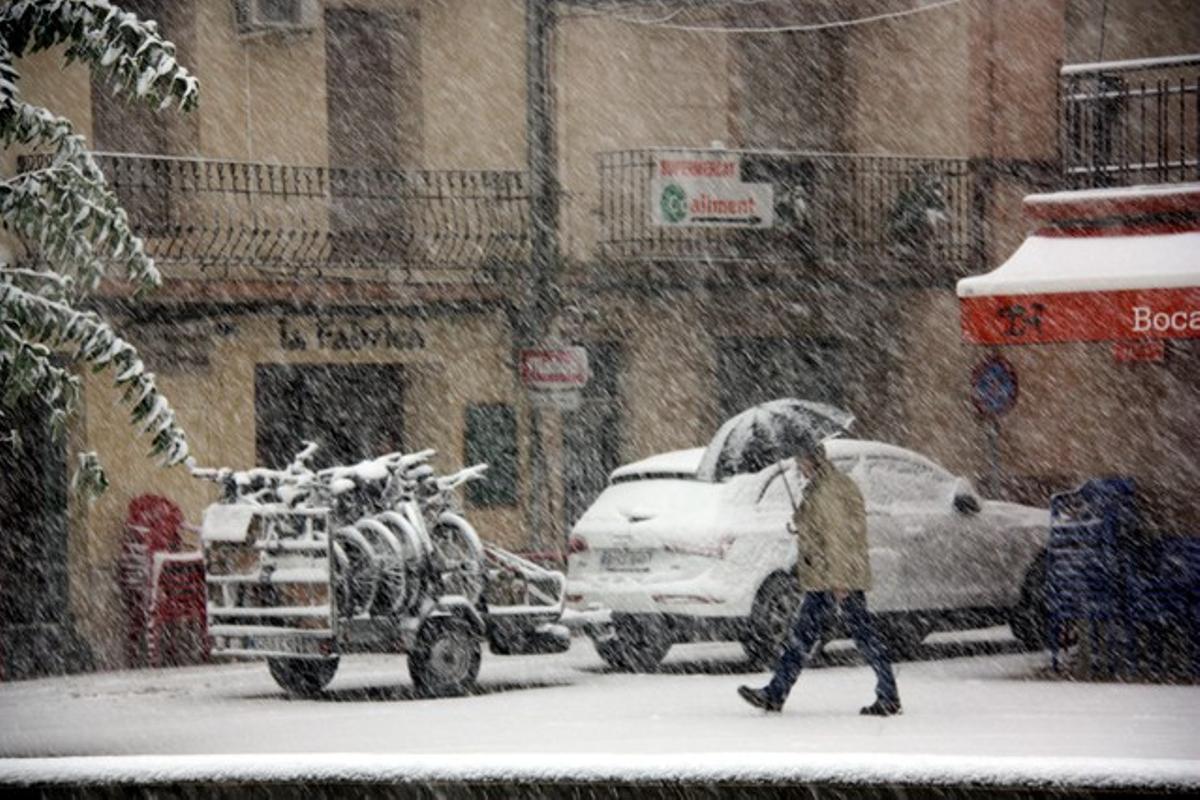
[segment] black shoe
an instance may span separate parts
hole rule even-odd
[[[737,691],[740,697],[750,704],[767,712],[780,712],[782,708],[782,702],[773,700],[761,689],[753,689],[747,686],[740,686]]]
[[[890,701],[877,699],[872,705],[864,707],[859,711],[861,715],[884,717],[902,714],[902,709],[899,701]]]

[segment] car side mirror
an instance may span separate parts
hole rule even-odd
[[[958,493],[954,495],[953,504],[956,511],[966,515],[973,515],[979,513],[982,509],[979,499],[973,493]]]

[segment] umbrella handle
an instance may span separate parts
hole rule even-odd
[[[780,473],[780,478],[783,482],[786,489],[793,512],[793,515],[798,509],[798,504],[794,494],[786,477],[786,471],[782,465],[782,458],[777,463]]]

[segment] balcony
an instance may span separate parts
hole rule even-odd
[[[1084,188],[1162,183],[1200,180],[1200,54],[1173,57],[1063,66],[1060,75],[1059,133],[1063,172],[1072,188]]]
[[[169,157],[102,153],[95,157],[129,215],[132,226],[169,278],[228,280],[321,278],[412,283],[475,282],[491,280],[501,268],[528,259],[528,194],[525,173],[513,171],[447,171],[347,169]],[[47,166],[49,157],[37,155],[18,159],[19,172]]]
[[[646,149],[600,154],[600,253],[612,262],[666,265],[697,262],[724,266],[725,275],[767,270],[774,276],[857,278],[867,280],[910,280],[920,283],[941,283],[967,272],[979,248],[977,181],[968,159],[765,151]],[[700,159],[733,159],[739,163],[741,182],[770,184],[773,197],[773,223],[768,227],[695,227],[663,224],[652,211],[652,187],[658,160],[665,152]]]

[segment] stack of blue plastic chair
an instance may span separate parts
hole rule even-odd
[[[1131,641],[1136,641],[1138,628],[1150,626],[1148,639],[1153,651],[1139,654],[1150,658],[1152,667],[1161,674],[1165,673],[1167,631],[1176,630],[1183,634],[1188,655],[1188,667],[1193,678],[1200,676],[1200,537],[1170,536],[1160,540],[1153,570],[1148,572],[1131,570],[1127,582],[1129,633]]]
[[[1047,556],[1046,586],[1049,617],[1049,631],[1053,668],[1059,671],[1061,651],[1072,629],[1089,638],[1092,655],[1106,652],[1109,675],[1116,672],[1118,651],[1124,662],[1129,654],[1122,599],[1126,570],[1122,550],[1122,540],[1136,524],[1134,485],[1130,479],[1091,479],[1075,491],[1053,496],[1051,500],[1051,532]]]

